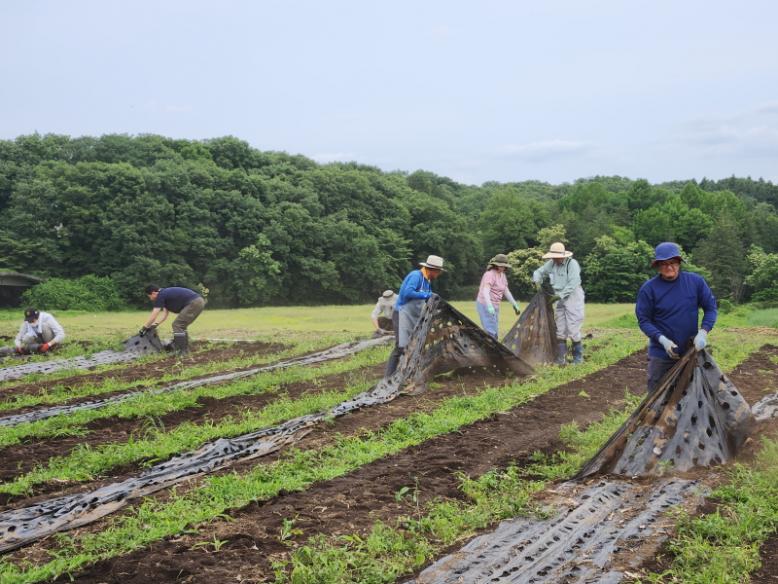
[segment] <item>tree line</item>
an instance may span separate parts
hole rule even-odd
[[[34,134],[0,142],[0,269],[12,269],[51,278],[77,278],[89,275],[110,278],[126,303],[143,302],[142,286],[149,282],[207,290],[211,305],[310,304],[365,302],[387,287],[397,287],[405,273],[430,253],[444,256],[450,270],[439,281],[439,291],[448,298],[472,294],[489,257],[509,251],[516,266],[512,279],[520,294],[529,294],[524,280],[549,242],[561,238],[581,262],[587,298],[593,301],[633,301],[639,285],[653,273],[648,266],[654,244],[671,239],[681,244],[690,266],[706,275],[719,298],[733,301],[778,299],[778,186],[766,181],[736,178],[655,184],[619,177],[595,177],[558,185],[534,181],[465,185],[427,171],[389,172],[354,163],[319,164],[303,156],[257,150],[233,136],[200,141],[171,139],[155,135],[84,137]]]

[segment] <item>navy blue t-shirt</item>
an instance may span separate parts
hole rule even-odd
[[[160,289],[153,306],[156,308],[166,308],[169,312],[178,313],[187,305],[200,296],[199,294],[190,289],[182,287],[169,287]]]

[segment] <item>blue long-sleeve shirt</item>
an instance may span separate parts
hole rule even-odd
[[[715,324],[717,316],[716,300],[710,288],[702,277],[693,273],[681,271],[676,279],[672,281],[664,280],[658,275],[644,283],[639,290],[635,311],[640,328],[650,339],[649,356],[667,358],[667,354],[658,340],[661,334],[673,341],[682,355],[689,348],[689,344],[698,331],[699,309],[703,308],[702,328],[710,331]]]
[[[404,279],[399,291],[395,309],[400,310],[409,300],[420,299],[428,299],[431,293],[431,283],[423,275],[421,270],[413,270]]]

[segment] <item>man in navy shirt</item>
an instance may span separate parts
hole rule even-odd
[[[681,258],[679,245],[665,241],[656,247],[652,266],[657,269],[658,275],[644,283],[639,291],[636,306],[636,314],[640,328],[649,338],[648,385],[649,394],[657,388],[662,377],[691,346],[698,351],[706,346],[708,333],[712,330],[717,318],[716,300],[706,281],[697,274],[681,271]],[[698,328],[700,307],[703,311],[702,327]]]
[[[396,346],[389,359],[385,376],[388,377],[393,374],[397,367],[415,326],[419,319],[426,300],[432,296],[431,281],[437,278],[443,271],[443,259],[435,255],[429,255],[426,262],[420,262],[421,269],[411,271],[404,279],[398,294],[394,312],[392,317],[395,333]]]
[[[153,304],[153,308],[147,321],[141,329],[140,334],[145,334],[150,328],[155,328],[166,320],[170,312],[178,314],[172,325],[173,333],[173,346],[180,355],[188,354],[188,339],[187,328],[198,317],[205,307],[205,299],[198,293],[190,289],[182,287],[169,287],[161,289],[153,284],[145,287],[145,292]],[[156,319],[160,311],[164,314],[158,322]]]

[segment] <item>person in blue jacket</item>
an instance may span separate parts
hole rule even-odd
[[[682,259],[679,246],[671,242],[663,242],[656,246],[652,265],[659,274],[643,284],[639,291],[636,306],[636,314],[641,331],[649,338],[648,361],[648,379],[647,388],[649,393],[655,390],[663,376],[688,349],[700,351],[707,345],[707,337],[715,324],[717,316],[717,302],[705,279],[699,275],[681,270]],[[699,309],[703,310],[702,326],[699,328]]]
[[[407,345],[414,328],[420,317],[424,304],[432,295],[431,282],[442,274],[444,259],[435,255],[429,255],[426,262],[420,262],[421,269],[411,271],[404,279],[399,291],[392,318],[394,327],[396,346],[388,361],[385,377],[392,375],[396,369]]]

